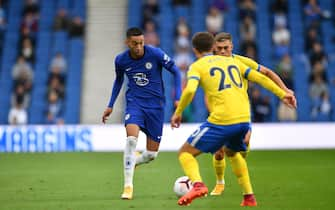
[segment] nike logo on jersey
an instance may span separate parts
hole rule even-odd
[[[131,70],[131,67],[130,67],[126,69],[124,70],[127,71]]]

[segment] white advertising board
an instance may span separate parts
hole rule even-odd
[[[124,126],[119,124],[114,124],[110,125],[77,125],[55,126],[35,125],[37,126],[0,126],[0,152],[52,152],[75,151],[122,151],[124,147],[126,136]],[[310,149],[335,148],[335,123],[287,123],[255,124],[255,122],[252,126],[251,149],[257,149],[261,150],[268,149]],[[176,151],[197,128],[200,124],[182,124],[180,128],[171,130],[169,124],[165,124],[160,149],[162,151]],[[145,135],[141,132],[137,148],[140,150],[145,150]]]

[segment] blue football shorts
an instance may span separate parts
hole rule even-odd
[[[224,146],[236,152],[241,151],[246,151],[247,147],[244,142],[244,138],[246,134],[251,128],[251,123],[241,123],[230,125],[216,125],[205,121],[187,140],[187,142],[194,147],[203,152],[209,153],[214,153],[223,146]]]
[[[132,102],[128,103],[126,108],[125,117],[125,125],[130,124],[135,124],[139,126],[141,130],[142,131],[148,136],[157,142],[160,142],[161,140],[163,128],[164,118],[164,108],[144,108]]]

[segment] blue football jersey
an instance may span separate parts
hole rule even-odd
[[[180,71],[168,55],[164,53],[161,49],[145,45],[144,48],[144,54],[142,58],[138,59],[133,59],[130,55],[129,49],[116,56],[115,63],[116,78],[114,85],[109,107],[112,107],[121,88],[124,79],[124,75],[126,75],[128,79],[128,86],[126,94],[127,101],[135,101],[140,106],[146,108],[161,108],[165,105],[164,84],[163,85],[162,71],[163,67],[174,74],[176,94],[176,100],[179,100],[181,89],[181,84]]]

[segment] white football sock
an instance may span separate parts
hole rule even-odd
[[[134,169],[136,161],[136,157],[135,153],[137,142],[137,138],[133,136],[128,136],[126,142],[126,146],[124,152],[124,186],[129,186],[133,187],[133,183]]]
[[[136,158],[136,165],[140,165],[144,163],[148,163],[156,158],[158,154],[158,152],[154,151],[144,151],[141,155]]]

